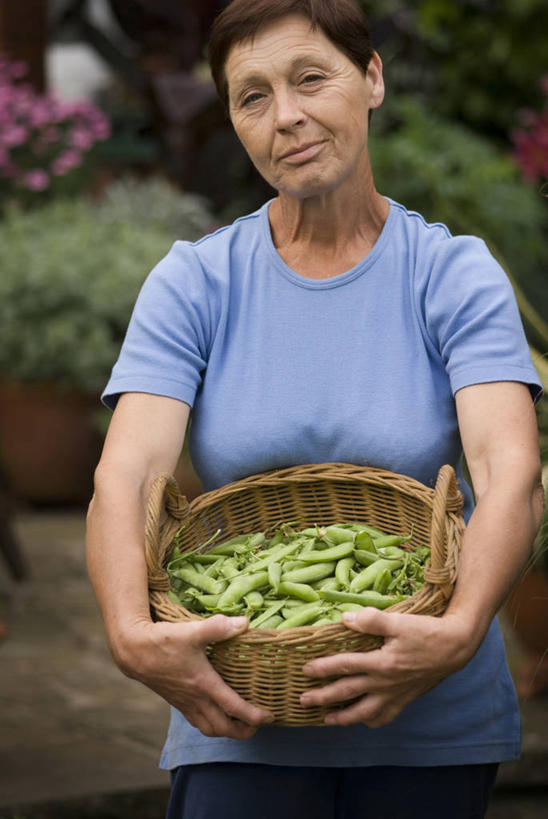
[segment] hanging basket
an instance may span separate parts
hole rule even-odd
[[[196,549],[220,528],[223,540],[242,534],[262,531],[283,521],[291,521],[297,529],[359,520],[388,533],[414,532],[408,546],[428,545],[431,549],[430,561],[424,571],[425,583],[417,593],[385,611],[435,615],[442,614],[451,595],[456,576],[461,539],[465,526],[462,516],[463,499],[457,488],[454,470],[449,464],[440,468],[435,488],[430,488],[411,478],[381,469],[338,463],[328,463],[293,467],[254,475],[201,495],[190,503],[180,493],[174,478],[168,475],[158,475],[151,488],[146,521],[146,555],[151,608],[154,619],[173,622],[200,620],[200,616],[171,601],[168,596],[170,585],[166,567],[176,532],[181,553]],[[273,712],[278,725],[322,725],[330,707],[302,708],[300,698],[305,690],[318,686],[318,682],[304,675],[301,668],[310,660],[340,652],[360,652],[374,649],[382,645],[382,638],[352,631],[340,623],[279,630],[257,628],[208,648],[209,659],[224,680],[246,700]]]

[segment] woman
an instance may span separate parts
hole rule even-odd
[[[431,224],[375,190],[367,147],[368,119],[384,98],[381,60],[371,47],[365,20],[353,0],[234,0],[215,22],[209,51],[213,74],[236,131],[257,169],[278,193],[260,209],[196,243],[177,242],[143,286],[119,360],[102,399],[115,410],[100,463],[89,518],[89,569],[102,610],[113,655],[124,672],[153,689],[174,707],[161,765],[174,773],[169,819],[292,816],[482,817],[498,763],[519,755],[519,717],[495,615],[527,558],[542,515],[542,491],[533,400],[540,393],[509,282],[479,239],[452,236],[443,225]],[[453,463],[460,477],[467,521],[459,580],[445,616],[436,618],[366,610],[344,619],[349,628],[385,637],[381,650],[322,658],[305,667],[319,686],[303,696],[303,706],[358,700],[328,717],[328,727],[300,728],[269,726],[270,714],[243,701],[214,673],[203,648],[247,629],[247,619],[218,616],[193,624],[151,623],[143,551],[144,510],[151,481],[159,473],[175,470],[192,406],[191,451],[205,490],[263,470],[301,463],[341,461],[384,467],[432,484],[442,463]],[[476,504],[460,470],[463,449],[471,475]],[[324,676],[337,678],[322,688]]]

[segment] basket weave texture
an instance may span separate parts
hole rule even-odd
[[[298,528],[354,521],[361,521],[387,532],[399,534],[414,531],[409,546],[428,545],[431,549],[430,561],[425,570],[425,583],[417,593],[385,611],[433,615],[442,614],[451,595],[456,576],[461,539],[465,527],[462,515],[462,497],[457,488],[454,470],[448,465],[442,466],[433,489],[411,478],[381,469],[337,463],[298,466],[254,475],[201,495],[189,503],[179,490],[174,478],[165,474],[159,475],[152,485],[147,511],[145,541],[151,611],[155,619],[174,622],[196,620],[200,617],[170,600],[167,594],[170,586],[166,567],[176,531],[180,550],[184,553],[197,548],[221,528],[223,540],[241,534],[263,531],[282,522],[292,522]],[[305,626],[281,631],[257,628],[208,648],[209,659],[224,680],[246,700],[272,711],[279,725],[322,725],[329,708],[302,708],[299,697],[305,690],[318,686],[319,682],[305,676],[300,669],[311,659],[341,652],[356,652],[372,650],[382,644],[382,638],[351,631],[339,622],[321,626]]]

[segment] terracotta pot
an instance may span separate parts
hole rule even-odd
[[[507,624],[512,630],[522,654],[522,659],[517,668],[516,685],[519,696],[526,699],[548,692],[548,575],[542,567],[535,566],[526,572],[519,582],[503,608],[503,613]]]
[[[92,493],[93,472],[99,458],[102,440],[92,418],[99,407],[99,398],[50,384],[30,384],[3,382],[0,386],[0,458],[9,487],[16,497],[34,504],[86,504]]]

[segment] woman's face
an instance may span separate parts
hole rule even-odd
[[[272,187],[300,199],[333,191],[351,174],[368,167],[367,138],[368,110],[381,104],[384,93],[381,59],[375,53],[365,74],[319,30],[311,30],[309,19],[299,15],[289,15],[258,31],[254,40],[235,44],[230,51],[225,65],[231,119],[237,134],[257,169]]]

